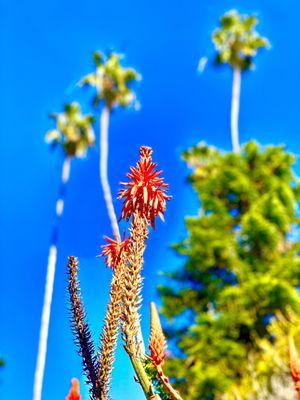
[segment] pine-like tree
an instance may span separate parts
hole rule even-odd
[[[183,397],[193,400],[206,399],[254,399],[259,387],[269,388],[268,383],[272,377],[274,365],[263,352],[274,343],[274,335],[269,327],[277,314],[286,315],[287,309],[298,314],[300,307],[298,287],[300,283],[299,230],[298,204],[300,196],[299,183],[292,170],[296,158],[285,151],[284,146],[270,146],[263,148],[252,141],[245,145],[239,153],[223,152],[201,143],[184,153],[183,158],[193,170],[190,180],[200,199],[199,216],[186,218],[188,237],[174,247],[185,259],[182,269],[170,274],[171,281],[160,289],[163,300],[163,311],[170,321],[169,335],[174,338],[174,355],[169,364],[169,374],[175,377]],[[247,389],[241,397],[239,389],[241,385]]]

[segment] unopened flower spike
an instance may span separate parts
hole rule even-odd
[[[80,387],[78,379],[74,378],[73,378],[71,382],[71,388],[69,393],[65,399],[66,400],[81,400],[80,389]]]
[[[169,186],[161,176],[162,172],[156,169],[157,164],[152,161],[152,149],[143,145],[140,149],[140,159],[137,163],[136,167],[131,167],[130,171],[127,175],[129,182],[121,182],[121,184],[124,188],[119,191],[119,199],[124,199],[123,207],[121,217],[121,219],[129,220],[136,212],[140,217],[144,217],[150,222],[152,227],[155,228],[155,220],[158,215],[164,221],[164,214],[166,207],[166,201],[172,198],[166,194]]]
[[[166,349],[167,345],[165,337],[161,326],[160,319],[155,303],[152,302],[150,305],[150,320],[151,326],[149,344],[150,355],[148,357],[151,361],[151,362],[157,373],[157,378],[164,386],[165,390],[169,393],[172,400],[182,400],[182,398],[177,390],[174,389],[171,384],[168,377],[164,373],[162,368],[166,358]]]
[[[150,305],[150,317],[151,329],[150,334],[149,347],[150,353],[149,358],[154,365],[158,366],[163,365],[166,357],[166,349],[167,343],[162,329],[158,312],[155,303],[152,302]]]

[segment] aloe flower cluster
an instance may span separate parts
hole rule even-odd
[[[123,183],[118,198],[123,201],[121,218],[129,222],[129,235],[122,240],[105,237],[106,244],[102,246],[101,256],[105,258],[106,265],[111,268],[113,273],[110,288],[110,295],[103,327],[97,352],[91,337],[89,327],[86,321],[84,309],[79,287],[78,272],[78,261],[73,257],[69,257],[69,287],[72,324],[90,389],[91,399],[100,400],[110,399],[109,394],[113,364],[115,359],[115,352],[119,330],[121,330],[125,349],[128,354],[138,380],[147,399],[181,399],[180,395],[172,387],[162,368],[166,355],[166,342],[155,305],[151,304],[151,331],[149,345],[149,355],[145,351],[141,331],[139,310],[142,300],[142,272],[144,260],[143,258],[150,227],[155,228],[155,220],[158,216],[163,219],[167,202],[171,197],[167,194],[168,186],[162,177],[162,171],[157,170],[157,164],[152,161],[152,151],[151,147],[141,146],[140,151],[140,157],[135,167],[131,167],[127,176],[129,180]],[[153,366],[154,372],[149,373],[149,363]]]

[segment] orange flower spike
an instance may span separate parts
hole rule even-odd
[[[121,242],[117,240],[104,236],[105,241],[108,243],[102,246],[102,251],[100,255],[101,256],[106,257],[106,265],[114,270],[117,266],[120,260],[121,255],[125,250],[125,253],[128,249],[129,242],[129,238],[125,239]]]
[[[75,378],[74,377],[71,381],[71,387],[70,391],[65,400],[81,400],[80,389],[79,381]]]
[[[162,177],[160,177],[163,171],[156,170],[157,164],[152,162],[152,149],[143,145],[140,149],[140,159],[137,163],[136,167],[131,167],[127,177],[131,180],[128,182],[123,182],[120,184],[126,188],[119,190],[119,199],[124,199],[121,219],[129,220],[136,211],[140,216],[145,217],[150,222],[152,227],[155,228],[155,219],[158,215],[162,220],[166,207],[166,201],[172,198],[166,194],[169,185],[165,183]]]
[[[157,309],[155,303],[152,302],[150,305],[151,327],[149,346],[150,354],[149,358],[152,362],[155,367],[162,366],[165,360],[166,356],[166,341],[161,325],[160,320]]]
[[[294,381],[296,391],[297,391],[299,399],[300,397],[300,360],[295,344],[294,340],[292,336],[289,336],[289,345],[290,365],[290,369],[291,375]]]
[[[167,345],[165,337],[161,326],[160,319],[155,303],[152,302],[150,305],[150,321],[151,325],[149,345],[150,355],[148,357],[151,361],[157,373],[157,377],[163,384],[166,390],[170,395],[171,400],[183,400],[180,395],[178,391],[173,388],[170,382],[168,377],[164,374],[163,367],[164,362],[166,358],[166,349]]]

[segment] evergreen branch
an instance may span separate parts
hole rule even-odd
[[[101,392],[99,388],[98,379],[97,381],[99,366],[95,354],[94,344],[92,338],[89,326],[86,320],[86,315],[80,291],[80,284],[78,278],[78,261],[76,257],[71,256],[68,260],[68,267],[69,281],[68,290],[70,298],[70,304],[71,324],[75,339],[75,343],[79,349],[79,353],[82,358],[83,367],[87,380],[87,384],[91,385],[90,392],[93,400],[101,400]]]

